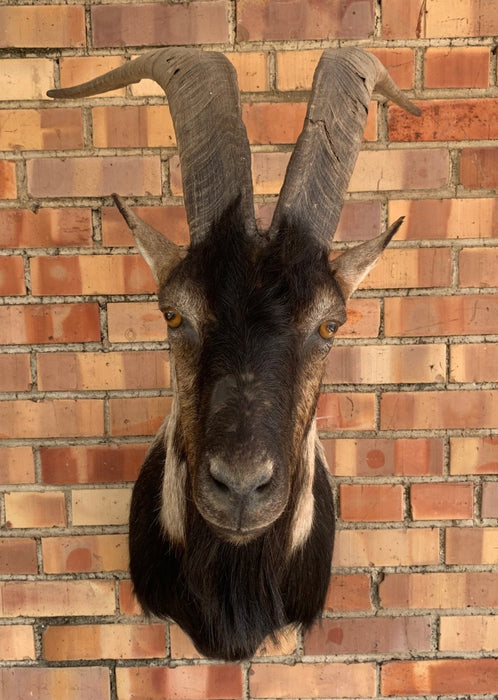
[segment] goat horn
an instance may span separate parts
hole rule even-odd
[[[289,163],[281,192],[271,225],[270,235],[274,235],[283,227],[293,224],[317,238],[323,245],[329,248],[336,229],[342,208],[344,194],[349,182],[361,143],[372,93],[376,90],[413,114],[420,115],[420,110],[407,99],[396,86],[379,60],[368,52],[355,48],[324,51],[316,69],[305,124]]]
[[[194,242],[204,237],[234,201],[240,200],[241,217],[248,233],[252,234],[255,230],[249,144],[245,128],[241,119],[240,102],[235,70],[223,54],[215,52],[204,52],[186,48],[165,48],[150,52],[89,82],[69,88],[49,90],[47,96],[57,98],[79,98],[104,92],[138,82],[144,78],[154,79],[166,92],[176,133],[181,163],[184,197],[191,238]]]

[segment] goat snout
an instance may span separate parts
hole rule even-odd
[[[256,494],[262,494],[269,486],[271,482],[274,470],[273,463],[269,460],[263,461],[253,465],[251,469],[242,474],[234,472],[230,465],[219,459],[212,459],[209,464],[209,474],[216,488],[223,497],[228,497],[234,500],[246,500]]]

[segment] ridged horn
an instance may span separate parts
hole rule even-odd
[[[144,78],[154,79],[166,93],[175,129],[180,157],[185,204],[192,242],[203,238],[234,201],[240,200],[241,217],[249,235],[255,231],[255,227],[249,145],[245,128],[241,119],[240,99],[235,70],[224,54],[174,47],[152,51],[91,81],[73,87],[48,91],[47,96],[57,98],[79,98],[97,94],[138,82]]]
[[[270,230],[270,235],[275,235],[282,227],[290,224],[297,225],[306,233],[315,237],[326,247],[330,247],[342,210],[344,194],[348,185],[359,150],[365,126],[370,99],[374,89],[414,115],[419,115],[421,111],[402,94],[378,59],[364,50],[355,48],[328,49],[324,52],[316,69],[304,127],[290,160]]]

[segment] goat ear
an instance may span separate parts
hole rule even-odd
[[[119,195],[112,195],[118,209],[125,220],[134,237],[137,248],[151,269],[156,282],[159,284],[164,277],[184,256],[184,250],[167,239],[159,232],[139,218],[125,203]]]
[[[404,216],[397,220],[383,233],[379,236],[356,246],[348,250],[343,253],[331,263],[331,267],[345,300],[349,298],[376,263],[381,254],[403,222]]]

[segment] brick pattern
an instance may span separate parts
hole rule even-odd
[[[498,4],[492,0],[238,0],[212,0],[173,1],[3,0],[0,4],[0,296],[0,698],[22,700],[36,692],[38,700],[126,700],[133,697],[189,699],[323,698],[494,697],[498,687],[498,335],[497,64]],[[248,666],[205,663],[179,627],[143,617],[127,574],[127,519],[131,490],[152,435],[172,406],[165,324],[157,308],[152,277],[108,195],[114,190],[132,198],[136,213],[180,244],[189,242],[178,159],[169,109],[150,80],[91,99],[56,103],[45,98],[47,89],[85,81],[154,46],[166,44],[197,45],[223,51],[236,68],[252,155],[257,217],[268,226],[291,152],[302,125],[313,73],[324,46],[359,44],[374,53],[423,111],[419,120],[393,106],[373,102],[336,237],[338,249],[377,236],[389,220],[406,217],[395,240],[353,299],[328,361],[318,411],[318,425],[334,482],[338,521],[334,568],[322,622],[305,633],[287,629],[278,640],[268,640]]]

